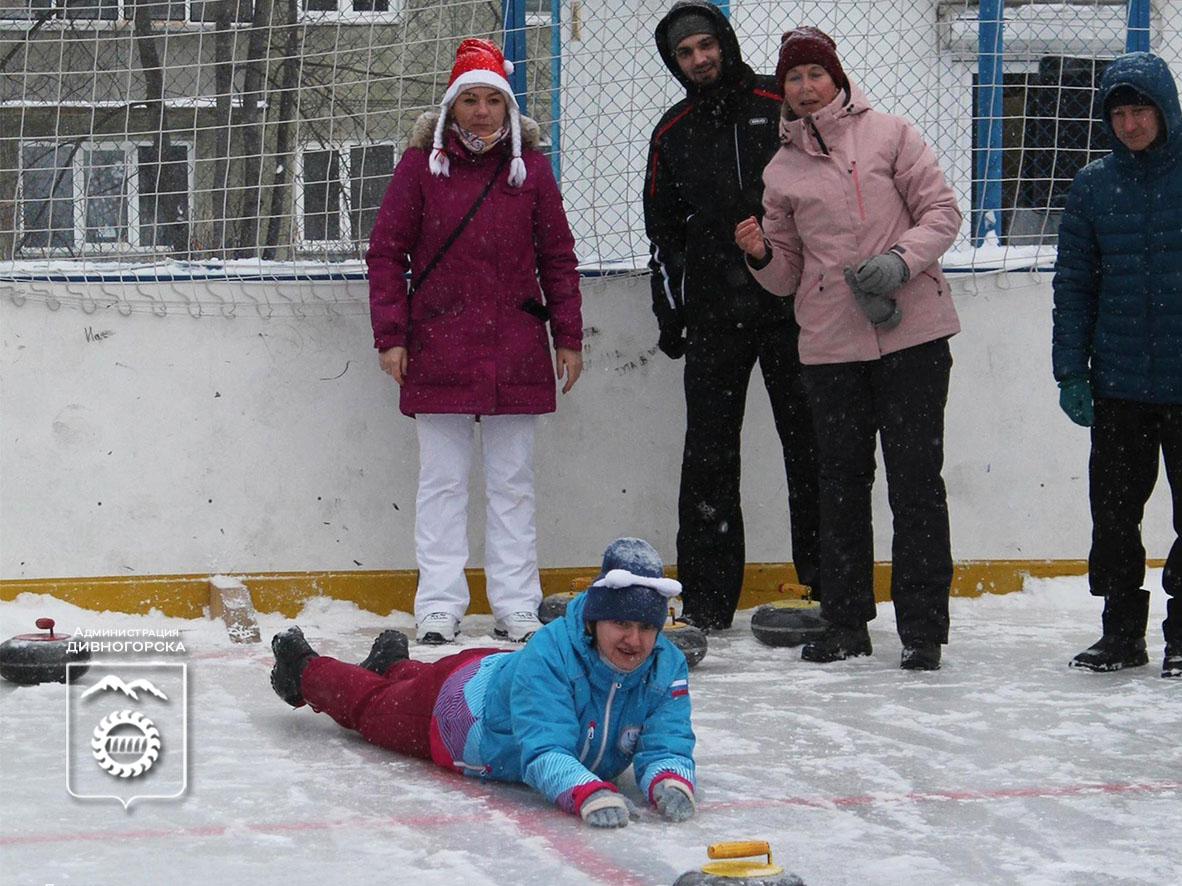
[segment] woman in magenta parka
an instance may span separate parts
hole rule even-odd
[[[542,597],[537,566],[533,457],[536,416],[556,410],[556,377],[568,393],[581,374],[582,321],[574,243],[549,163],[538,149],[538,126],[521,116],[506,76],[513,69],[493,43],[471,38],[461,42],[439,112],[422,115],[393,174],[372,231],[367,255],[372,325],[381,368],[400,385],[400,410],[416,420],[421,463],[414,529],[419,578],[414,607],[420,643],[452,642],[470,600],[466,579],[468,478],[477,421],[486,478],[486,579],[498,636],[523,642],[540,626],[536,614]],[[469,221],[447,245],[475,205]]]
[[[810,399],[819,445],[821,518],[820,583],[826,589],[821,611],[830,624],[824,635],[802,648],[802,659],[824,663],[872,653],[867,624],[875,615],[871,502],[877,437],[881,442],[894,524],[891,583],[904,669],[937,669],[948,633],[948,602],[952,571],[946,491],[942,477],[945,408],[952,360],[947,338],[959,331],[958,318],[938,261],[956,237],[962,219],[954,195],[918,130],[902,118],[875,111],[842,69],[832,38],[813,27],[800,27],[783,35],[776,76],[785,96],[780,149],[765,169],[763,228],[752,218],[739,224],[735,237],[757,282],[773,293],[795,297],[803,380]]]

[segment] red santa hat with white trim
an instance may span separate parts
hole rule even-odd
[[[512,74],[514,67],[512,62],[505,59],[501,50],[492,41],[476,38],[462,40],[456,51],[456,59],[451,72],[446,91],[440,104],[440,111],[434,132],[433,149],[429,159],[429,168],[434,175],[448,176],[450,163],[443,146],[445,128],[451,105],[462,92],[476,86],[493,88],[503,93],[506,98],[510,129],[512,156],[508,180],[511,186],[519,187],[526,179],[526,168],[522,158],[520,112],[514,93],[506,78]]]

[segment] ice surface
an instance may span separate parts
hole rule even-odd
[[[1182,797],[1182,681],[1160,678],[1164,602],[1159,571],[1151,573],[1150,667],[1104,675],[1068,670],[1067,660],[1098,637],[1099,601],[1088,595],[1084,577],[1028,581],[1024,593],[953,601],[952,638],[939,673],[903,672],[891,605],[884,603],[871,627],[875,656],[826,666],[800,663],[797,650],[761,647],[749,632],[750,611],[742,612],[734,629],[710,636],[710,654],[691,674],[699,781],[699,816],[683,825],[666,824],[650,809],[623,831],[598,831],[550,806],[526,787],[479,783],[379,749],[307,709],[292,711],[276,698],[268,685],[269,646],[233,644],[220,622],[91,612],[31,594],[0,606],[0,639],[25,631],[37,616],[52,615],[63,629],[178,629],[189,665],[189,767],[187,792],[178,800],[119,802],[72,799],[65,787],[65,686],[0,687],[0,885],[5,886],[248,886],[369,886],[463,884],[662,886],[705,861],[705,845],[727,839],[768,839],[776,860],[811,886],[986,886],[1165,886],[1182,882],[1182,840],[1177,836]],[[381,619],[340,601],[316,600],[296,619],[319,652],[359,661],[379,629],[411,628],[408,613]],[[494,645],[487,615],[464,621],[463,645]],[[264,639],[291,622],[276,614],[260,615]],[[430,658],[452,652],[412,646],[412,656]]]

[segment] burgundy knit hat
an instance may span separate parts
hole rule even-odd
[[[810,26],[803,26],[784,33],[781,39],[779,58],[775,74],[777,88],[783,89],[784,79],[790,69],[803,64],[817,64],[824,68],[839,89],[848,86],[848,81],[837,54],[835,41],[828,35],[817,28]]]

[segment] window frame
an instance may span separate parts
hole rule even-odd
[[[363,212],[364,208],[354,209],[351,205],[351,189],[353,182],[353,150],[368,148],[388,148],[391,152],[391,174],[401,155],[398,144],[393,141],[373,141],[351,140],[332,144],[310,142],[301,146],[297,152],[295,177],[293,185],[292,204],[295,248],[302,251],[351,251],[365,247],[368,242],[368,231],[354,234],[353,214]],[[340,236],[335,239],[309,239],[306,234],[306,165],[308,153],[334,153],[337,158],[337,214]]]
[[[72,204],[71,244],[57,247],[52,242],[52,228],[46,228],[50,232],[49,241],[45,246],[18,246],[16,252],[25,257],[42,256],[46,257],[124,254],[168,254],[167,247],[141,244],[140,200],[144,195],[140,182],[141,170],[139,155],[141,149],[152,146],[152,141],[100,137],[79,140],[71,158],[71,177],[69,194],[56,198],[53,189],[42,201],[49,205],[56,199],[69,199]],[[126,236],[107,243],[88,240],[87,212],[90,198],[86,192],[89,151],[117,151],[122,152],[126,186],[121,196],[123,202],[121,219],[126,227]],[[16,196],[16,241],[22,245],[29,231],[25,224],[26,188],[26,148],[40,148],[55,152],[73,145],[73,141],[56,141],[50,138],[31,137],[21,140],[18,147],[19,163]],[[191,218],[194,200],[194,143],[186,139],[171,140],[172,148],[183,148],[185,153],[186,204]]]

